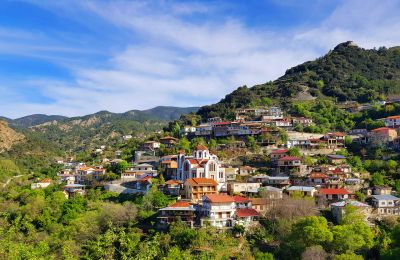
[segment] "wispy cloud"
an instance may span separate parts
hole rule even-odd
[[[45,54],[52,54],[60,59],[50,61],[61,65],[73,75],[72,79],[65,80],[61,79],[31,77],[15,85],[19,87],[29,86],[52,101],[47,103],[31,102],[28,97],[19,96],[11,101],[15,104],[13,111],[9,109],[10,97],[0,97],[0,109],[8,116],[18,116],[29,113],[57,113],[67,115],[79,115],[105,109],[118,112],[134,109],[148,108],[158,105],[194,106],[215,102],[237,87],[245,84],[249,86],[275,79],[283,74],[289,68],[307,60],[316,58],[344,40],[354,40],[364,47],[387,45],[391,46],[400,43],[400,37],[396,33],[400,28],[400,19],[395,11],[399,9],[398,2],[390,1],[345,1],[340,3],[325,20],[309,25],[294,25],[286,30],[269,29],[262,25],[249,25],[242,18],[223,14],[225,9],[234,7],[221,6],[199,2],[181,3],[159,1],[145,2],[110,1],[77,1],[72,4],[64,2],[51,2],[33,1],[32,3],[80,24],[87,22],[87,17],[95,17],[96,23],[89,25],[89,29],[101,25],[108,25],[103,42],[96,29],[96,35],[99,45],[88,49],[86,44],[74,44],[67,48],[60,40],[40,40],[41,46],[33,45],[25,50],[25,55],[39,54],[38,58],[49,59]],[[12,52],[12,44],[21,42],[18,37],[33,37],[19,32],[14,37],[13,41],[6,43],[0,41],[0,52]],[[86,54],[86,50],[94,56],[99,52],[104,59],[94,59]],[[15,44],[15,52],[19,52],[19,45]],[[108,41],[112,46],[104,47]],[[3,35],[11,32],[4,30]]]

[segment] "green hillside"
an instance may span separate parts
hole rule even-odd
[[[270,99],[288,108],[296,100],[302,101],[302,97],[299,97],[299,93],[304,93],[311,98],[326,98],[338,101],[354,100],[362,103],[377,100],[384,99],[388,96],[400,94],[400,47],[372,49],[368,50],[361,48],[350,42],[340,44],[327,54],[313,61],[309,61],[294,67],[286,71],[285,75],[274,81],[254,86],[250,88],[243,86],[229,94],[219,102],[213,105],[201,107],[197,113],[204,118],[218,116],[228,118],[232,117],[234,109],[249,106],[249,104],[262,104]]]

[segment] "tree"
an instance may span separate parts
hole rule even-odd
[[[301,155],[300,149],[297,147],[291,147],[293,148],[289,148],[288,151],[288,155],[298,157],[302,156]]]
[[[256,260],[274,260],[274,258],[273,254],[268,252],[263,252],[259,251],[255,253],[254,256]]]
[[[328,226],[328,222],[324,217],[316,216],[312,216],[299,219],[293,226],[287,242],[290,248],[292,248],[294,252],[300,253],[304,251],[305,248],[315,245],[325,245],[331,242],[333,238],[333,235]]]
[[[343,253],[345,254],[335,255],[333,258],[333,260],[363,260],[364,258],[362,256],[354,254],[355,253]]]
[[[316,246],[307,247],[303,253],[302,252],[301,259],[304,260],[326,260],[328,255],[322,246],[318,245]]]
[[[179,140],[179,146],[178,144],[179,149],[180,149],[184,150],[186,154],[190,153],[190,143],[186,137],[184,137]]]
[[[121,174],[129,167],[129,163],[127,161],[123,160],[122,160],[118,162],[115,167],[115,171],[117,174]]]
[[[374,173],[372,177],[371,184],[374,186],[380,186],[384,185],[384,179],[382,174],[380,173]]]
[[[165,184],[165,180],[163,175],[162,172],[159,176],[159,184],[164,185]]]
[[[333,236],[334,238],[332,242],[332,247],[336,252],[343,253],[350,252],[354,252],[361,249],[370,249],[373,245],[373,240],[374,236],[370,228],[364,223],[359,222],[354,224],[338,225],[333,227],[332,230]]]

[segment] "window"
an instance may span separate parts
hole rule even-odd
[[[209,167],[209,171],[215,171],[216,168],[214,163],[210,163]]]
[[[189,169],[189,164],[187,161],[184,165],[184,171],[188,171]]]

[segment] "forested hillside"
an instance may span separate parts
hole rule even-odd
[[[274,81],[252,87],[243,86],[229,94],[217,104],[201,107],[198,112],[203,118],[218,116],[229,118],[233,116],[234,109],[251,105],[269,103],[272,99],[284,107],[288,107],[296,100],[302,101],[303,97],[299,97],[299,93],[304,93],[307,99],[318,98],[326,98],[338,101],[354,100],[362,103],[377,100],[381,100],[400,93],[400,47],[372,49],[368,50],[361,48],[350,42],[340,44],[324,56],[314,61],[307,62],[287,70],[285,75]]]

